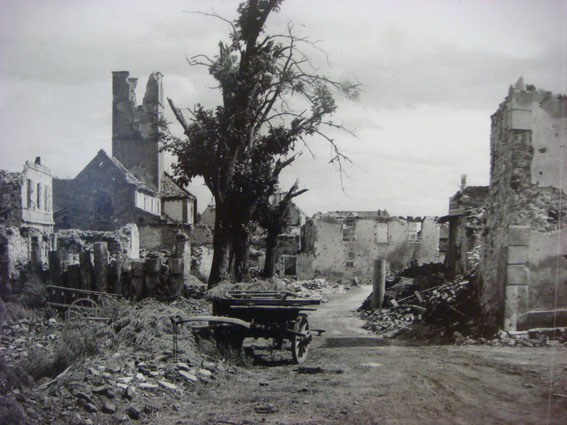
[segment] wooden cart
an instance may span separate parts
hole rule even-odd
[[[202,316],[183,319],[178,317],[171,319],[174,329],[174,354],[177,349],[177,326],[182,323],[191,322],[208,322],[207,327],[212,328],[216,337],[232,348],[238,348],[242,346],[244,338],[252,337],[272,338],[277,349],[281,347],[285,339],[291,341],[291,349],[293,358],[296,363],[303,363],[307,357],[313,333],[322,334],[324,330],[311,330],[306,312],[316,310],[313,306],[321,304],[321,299],[300,298],[289,292],[251,291],[239,291],[235,290],[227,292],[225,296],[213,301],[213,316]]]
[[[101,315],[99,305],[104,298],[121,298],[121,295],[95,291],[57,286],[51,285],[47,285],[47,306],[65,310],[65,317],[69,320],[82,320],[105,321],[110,319]]]

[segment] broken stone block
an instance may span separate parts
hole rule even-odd
[[[164,388],[172,390],[178,390],[178,387],[175,385],[169,382],[161,380],[160,381],[159,379],[158,384]]]
[[[203,362],[202,367],[207,370],[212,371],[216,370],[216,364],[212,362]]]
[[[187,363],[179,362],[177,364],[177,368],[181,370],[184,370],[189,371],[190,369],[189,365]]]
[[[98,410],[94,404],[84,401],[82,403],[83,407],[87,412],[92,413],[96,413]]]
[[[126,413],[130,418],[134,420],[138,420],[140,417],[140,411],[137,407],[133,406],[130,406],[126,411]]]
[[[196,383],[198,382],[198,378],[194,375],[188,372],[189,371],[179,370],[178,373],[190,382],[192,383]]]
[[[94,403],[92,399],[88,395],[83,392],[78,391],[74,393],[74,395],[75,397],[86,402],[94,405]]]
[[[106,385],[102,385],[100,386],[99,386],[92,388],[92,393],[98,395],[104,395],[106,396],[109,389]]]
[[[149,383],[142,383],[138,385],[138,388],[145,390],[154,390],[159,388],[158,385]]]
[[[211,371],[204,369],[199,369],[198,374],[206,378],[211,378],[213,376]]]
[[[102,412],[110,414],[114,414],[116,411],[116,406],[112,403],[108,401],[106,402],[105,402],[102,408]]]
[[[136,395],[136,393],[133,387],[129,386],[124,390],[124,396],[129,400],[133,400]]]

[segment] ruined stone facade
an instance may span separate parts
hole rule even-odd
[[[53,230],[54,226],[53,215],[52,191],[53,185],[51,171],[42,165],[39,156],[34,162],[26,161],[22,173],[13,173],[0,171],[0,279],[4,284],[10,279],[18,277],[20,270],[31,262],[34,267],[40,268],[42,264],[47,262],[48,252],[53,243]]]
[[[473,262],[478,263],[478,252],[482,245],[482,240],[484,228],[484,215],[487,193],[488,195],[488,186],[466,186],[466,176],[463,176],[461,188],[455,195],[450,198],[448,215],[440,218],[438,223],[448,223],[449,227],[445,260],[445,265],[449,273],[454,274],[462,273],[468,271],[471,267]],[[474,261],[471,257],[475,256]]]
[[[196,220],[197,200],[193,195],[175,183],[172,177],[164,172],[164,160],[158,136],[158,123],[163,117],[163,102],[162,75],[158,73],[150,74],[142,104],[137,104],[135,94],[137,79],[129,77],[129,72],[113,72],[113,86],[112,157],[100,150],[97,155],[73,180],[55,180],[54,194],[56,228],[71,228],[106,231],[116,230],[128,223],[135,223],[139,229],[141,247],[147,249],[173,248],[175,234],[179,230],[189,233]]]
[[[481,300],[484,311],[491,324],[513,330],[527,328],[567,325],[567,240],[564,236],[567,220],[565,213],[565,198],[567,153],[566,124],[567,111],[565,97],[553,95],[549,92],[525,85],[521,79],[510,88],[508,96],[492,117],[491,144],[491,176],[486,215],[486,239],[481,264],[483,282]]]
[[[298,279],[309,279],[319,276],[337,279],[349,279],[357,277],[362,284],[372,284],[374,261],[380,259],[386,259],[393,270],[402,269],[412,263],[420,264],[444,261],[439,251],[439,225],[436,217],[412,218],[389,217],[385,211],[373,212],[364,212],[344,211],[335,213],[317,214],[305,224],[303,232],[303,250],[297,257]]]
[[[141,105],[137,104],[135,93],[138,79],[129,77],[129,72],[125,71],[113,72],[112,153],[128,170],[158,191],[161,190],[161,183],[164,170],[164,153],[159,151],[158,134],[158,121],[163,118],[163,104],[162,74],[158,72],[151,74],[148,80],[144,97]]]

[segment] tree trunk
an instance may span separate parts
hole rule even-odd
[[[213,235],[213,247],[214,251],[212,264],[208,282],[208,288],[210,289],[228,277],[228,254],[230,242],[230,237],[226,222],[223,219],[221,215],[224,207],[217,202],[215,221],[215,227]]]
[[[234,273],[236,282],[244,282],[249,281],[249,269],[248,265],[249,255],[249,235],[247,231],[241,228],[238,232],[235,232],[233,243],[234,257]]]
[[[266,249],[266,254],[264,268],[263,273],[263,277],[270,278],[274,276],[275,272],[277,259],[278,237],[278,233],[273,227],[267,228]]]

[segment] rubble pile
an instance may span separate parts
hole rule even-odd
[[[122,228],[115,231],[86,231],[75,229],[66,229],[57,231],[57,242],[58,248],[71,253],[78,253],[84,251],[92,251],[94,242],[107,242],[109,252],[113,254],[124,253],[129,252],[130,236],[127,228]]]
[[[391,286],[387,288],[383,310],[370,309],[370,296],[360,309],[362,316],[366,321],[364,328],[388,338],[399,336],[418,339],[425,339],[432,343],[452,343],[460,345],[523,346],[530,347],[551,345],[555,343],[567,345],[567,329],[545,330],[533,330],[522,332],[508,332],[501,330],[496,333],[484,323],[477,300],[476,269],[466,273],[450,278],[441,277],[431,265],[425,265],[422,269],[413,267],[389,279]]]
[[[343,293],[350,288],[342,283],[334,282],[330,282],[322,278],[302,281],[295,281],[283,278],[271,278],[273,279],[261,280],[259,279],[252,282],[242,282],[234,284],[229,282],[223,282],[206,292],[205,299],[214,300],[228,296],[228,291],[235,290],[258,291],[270,291],[286,293],[291,293],[304,298],[319,298],[323,302],[327,301],[326,297],[335,294]]]
[[[411,307],[403,307],[405,308],[397,309],[367,310],[363,311],[363,318],[367,321],[363,328],[387,338],[392,338],[407,330],[412,326],[414,322],[421,321],[422,317],[420,313],[412,312]]]
[[[490,338],[480,337],[475,337],[471,335],[465,337],[460,332],[456,331],[453,335],[454,343],[458,345],[482,345],[497,346],[501,347],[506,346],[519,346],[532,347],[551,346],[555,344],[559,344],[563,346],[567,346],[567,328],[558,328],[554,329],[535,329],[527,331],[517,331],[513,332],[501,330]]]
[[[302,297],[311,298],[315,297],[318,298],[322,298],[323,302],[326,301],[325,297],[330,295],[344,293],[347,287],[344,284],[336,282],[330,282],[324,279],[317,279],[302,281],[292,281],[288,283],[289,290]]]
[[[79,318],[72,322],[56,316],[48,319],[40,314],[41,310],[30,310],[7,303],[0,327],[0,423],[65,423],[84,424],[119,423],[129,420],[144,419],[151,422],[159,410],[175,408],[176,403],[181,403],[182,390],[196,393],[200,385],[210,384],[221,375],[235,372],[220,361],[215,361],[203,354],[199,348],[188,325],[178,327],[177,358],[172,357],[173,339],[170,317],[210,314],[210,306],[203,301],[182,299],[169,304],[148,300],[133,304],[125,302],[104,305],[98,313],[106,320],[91,321]]]
[[[444,334],[452,334],[456,331],[477,335],[484,330],[480,320],[480,311],[476,302],[475,271],[448,279],[444,275],[439,265],[428,264],[421,267],[412,267],[390,280],[391,286],[387,289],[382,310],[373,310],[370,306],[370,296],[361,307],[363,317],[366,321],[365,328],[388,337],[394,337],[410,330],[414,324],[424,322],[445,328]]]

